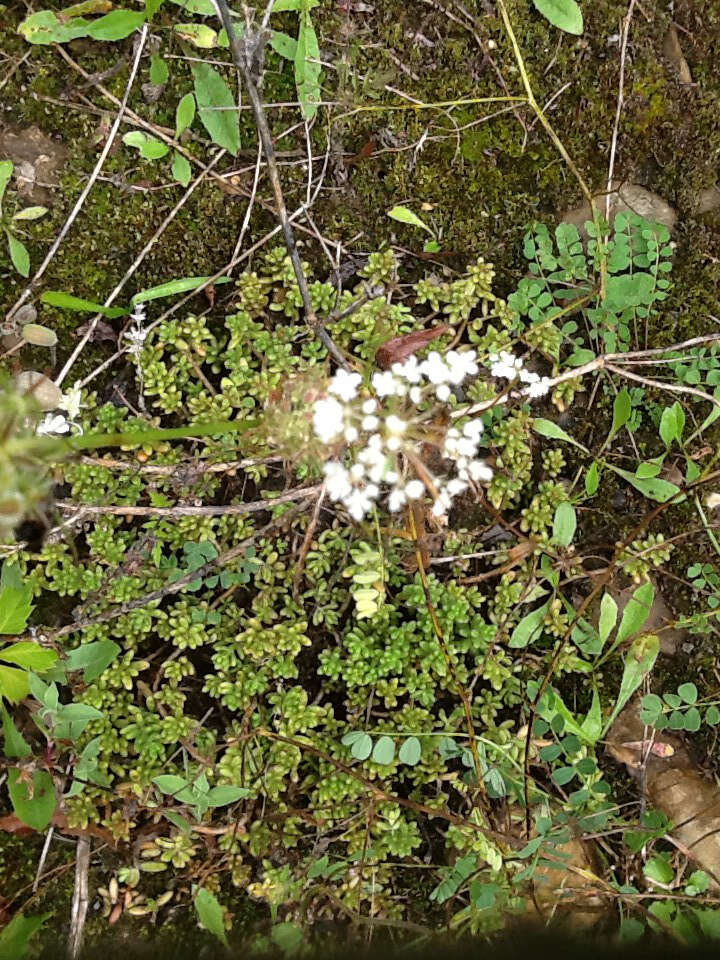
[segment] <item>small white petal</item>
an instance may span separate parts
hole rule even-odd
[[[422,391],[420,387],[414,386],[410,388],[409,394],[410,400],[415,404],[420,403],[422,398]]]
[[[374,413],[377,408],[377,401],[374,399],[367,399],[362,405],[361,409],[364,414],[370,414]]]
[[[436,394],[437,398],[443,402],[446,402],[450,398],[451,392],[450,388],[445,384],[440,384],[436,389]]]
[[[423,496],[425,489],[424,485],[420,480],[416,479],[407,483],[404,490],[406,496],[410,499],[418,499]]]
[[[399,437],[393,434],[387,441],[387,447],[389,451],[393,452],[397,452],[401,447],[402,443]]]
[[[346,441],[350,443],[354,442],[358,437],[358,430],[354,426],[350,426],[345,429],[344,434]]]
[[[408,424],[392,413],[385,421],[386,428],[393,434],[403,434]]]
[[[436,500],[432,508],[432,512],[433,516],[438,517],[445,515],[446,511],[446,507],[440,500]]]
[[[392,512],[396,512],[402,507],[406,500],[406,496],[403,490],[395,488],[391,492],[388,498],[388,509]]]
[[[378,417],[373,415],[366,415],[362,420],[361,425],[363,429],[369,431],[377,428],[380,422]]]
[[[329,392],[333,393],[340,397],[343,401],[347,402],[353,399],[357,396],[357,388],[362,381],[361,375],[356,373],[349,373],[345,370],[339,369],[334,376],[331,381],[328,388]]]

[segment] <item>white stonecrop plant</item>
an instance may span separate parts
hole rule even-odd
[[[345,461],[331,460],[324,467],[329,498],[344,504],[354,520],[361,520],[385,492],[389,511],[396,512],[408,502],[430,495],[434,501],[432,511],[437,518],[446,514],[454,498],[475,483],[489,483],[494,473],[477,455],[484,426],[480,419],[469,419],[461,429],[447,426],[449,410],[438,407],[447,402],[454,386],[459,386],[468,377],[478,373],[475,351],[459,352],[450,350],[444,357],[434,351],[421,363],[414,355],[404,362],[393,364],[390,371],[375,373],[370,380],[374,397],[359,393],[362,376],[339,369],[330,382],[327,396],[315,402],[313,420],[315,434],[327,445],[344,441],[347,446]],[[428,444],[436,447],[449,466],[445,478],[435,477],[425,463],[421,450]]]

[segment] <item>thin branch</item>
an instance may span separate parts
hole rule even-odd
[[[630,0],[629,8],[623,22],[620,64],[620,73],[616,111],[612,134],[605,205],[605,219],[609,221],[610,217],[611,196],[613,189],[613,181],[619,128],[624,102],[624,87],[626,56],[630,25],[636,0]]]
[[[90,854],[90,840],[86,837],[81,837],[77,840],[75,882],[71,912],[71,922],[68,946],[68,952],[71,960],[77,958],[82,948],[85,923],[88,907],[88,877]]]
[[[79,515],[110,515],[132,517],[155,516],[162,517],[185,516],[218,516],[237,515],[267,510],[279,504],[292,502],[316,495],[322,490],[323,485],[319,484],[312,487],[300,488],[270,499],[230,505],[201,506],[178,505],[171,507],[150,507],[126,505],[86,506],[67,501],[57,501],[55,505],[61,510],[73,512],[78,511]]]
[[[272,137],[259,91],[262,75],[265,45],[270,35],[265,25],[266,16],[259,30],[253,30],[248,26],[242,38],[238,38],[226,0],[215,0],[224,26],[228,35],[234,62],[244,81],[253,110],[260,140],[266,157],[268,172],[273,190],[277,211],[286,245],[296,278],[304,309],[306,322],[316,336],[341,367],[349,369],[348,361],[334,343],[313,308],[309,289],[294,233],[287,211],[279,175]]]
[[[8,316],[12,316],[31,295],[40,279],[53,259],[81,209],[96,180],[111,149],[122,120],[129,96],[137,74],[142,54],[148,34],[148,26],[143,25],[137,44],[135,56],[128,81],[120,107],[99,158],[84,188],[63,227],[53,243],[45,258],[29,284],[9,312]]]

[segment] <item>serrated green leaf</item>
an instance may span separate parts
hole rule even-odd
[[[300,22],[294,66],[296,86],[303,117],[307,121],[314,119],[320,99],[320,78],[321,70],[319,46],[316,33],[309,12],[307,8],[300,12]]]
[[[103,640],[84,644],[68,652],[66,661],[67,671],[83,670],[83,679],[87,684],[98,678],[115,659],[120,652],[120,646],[108,638]]]
[[[231,155],[236,156],[240,149],[239,118],[236,101],[229,87],[219,72],[206,63],[193,63],[191,67],[194,80],[194,90],[200,119],[213,141],[228,151]]]
[[[533,0],[534,6],[551,24],[568,33],[575,35],[581,35],[583,31],[583,18],[580,8],[575,0]]]
[[[12,703],[18,702],[26,697],[29,692],[29,686],[28,675],[26,671],[13,667],[8,667],[0,665],[0,698],[3,697]]]
[[[205,888],[200,888],[195,895],[194,904],[199,919],[203,927],[227,947],[228,943],[224,923],[224,912],[215,895]]]
[[[17,564],[6,561],[3,565],[0,574],[0,634],[11,635],[23,633],[27,626],[27,622],[33,607],[32,602],[33,591],[31,584],[24,581]]]

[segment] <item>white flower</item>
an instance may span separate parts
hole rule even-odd
[[[331,500],[336,501],[344,498],[352,492],[352,485],[350,479],[350,474],[342,464],[336,461],[331,461],[325,464],[323,471],[326,477],[327,489],[328,494]]]
[[[450,369],[436,350],[429,354],[427,358],[420,366],[420,370],[432,384],[437,385],[450,381]]]
[[[455,496],[463,492],[467,489],[468,484],[461,479],[453,478],[447,482],[447,491],[450,496]]]
[[[380,422],[379,417],[372,415],[367,415],[362,419],[361,424],[362,428],[367,431],[373,430],[377,428]]]
[[[511,353],[507,351],[500,351],[500,354],[491,354],[489,358],[490,362],[490,372],[493,377],[514,380],[518,375],[523,366],[521,359],[517,358]]]
[[[482,482],[490,482],[493,477],[493,471],[482,461],[478,460],[474,460],[469,463],[468,468],[469,474],[472,478],[474,480]]]
[[[531,398],[536,398],[547,395],[553,382],[548,378],[544,377],[530,384],[526,389],[524,393]]]
[[[377,407],[377,401],[374,399],[368,399],[363,403],[361,407],[363,414],[372,414],[376,411]]]
[[[385,424],[390,433],[398,435],[404,433],[408,424],[393,414],[386,418]]]
[[[372,382],[372,386],[378,396],[382,397],[387,396],[394,396],[397,392],[398,383],[391,372],[373,373]]]
[[[436,389],[436,394],[437,398],[443,402],[449,400],[451,394],[451,390],[447,384],[440,384]]]
[[[472,350],[460,353],[451,349],[445,356],[445,360],[449,367],[450,375],[450,382],[457,385],[463,382],[466,377],[477,373],[479,368],[475,360],[476,356],[476,352]]]
[[[463,428],[463,433],[465,436],[478,441],[480,436],[484,431],[484,425],[481,419],[474,419],[466,423]]]
[[[325,443],[330,442],[344,431],[344,408],[335,398],[325,398],[315,402],[314,409],[313,423],[316,435]]]
[[[422,398],[422,392],[421,388],[417,386],[410,387],[409,396],[411,401],[416,405],[420,403]]]
[[[344,436],[347,442],[350,443],[354,442],[359,436],[358,430],[353,426],[349,426],[344,431]]]
[[[399,451],[402,445],[400,438],[396,435],[392,435],[387,442],[387,447],[391,452],[395,452]]]
[[[424,484],[419,480],[415,479],[407,483],[404,490],[405,495],[411,500],[418,499],[423,496],[425,489]]]
[[[360,463],[355,463],[351,468],[349,472],[352,479],[356,481],[362,479],[365,473],[365,467]]]
[[[406,501],[406,494],[401,488],[393,488],[388,498],[388,509],[392,512],[396,512],[401,509],[401,508]]]
[[[372,499],[369,495],[368,488],[364,489],[356,489],[348,496],[343,500],[352,518],[358,521],[363,519],[365,515],[372,508]]]
[[[80,410],[83,405],[81,402],[81,393],[80,382],[76,381],[74,385],[65,393],[63,393],[57,405],[59,409],[64,410],[68,415],[69,420],[74,420],[78,417]]]
[[[71,426],[70,422],[66,420],[64,416],[57,414],[47,414],[45,418],[36,428],[36,434],[39,436],[45,436],[71,433]]]
[[[418,384],[421,379],[422,373],[420,364],[418,364],[417,357],[413,354],[403,363],[394,363],[391,368],[392,372],[397,376],[413,384]]]
[[[357,388],[362,381],[361,375],[356,373],[348,373],[346,370],[338,369],[331,381],[328,390],[332,393],[336,395],[345,402],[349,402],[357,396]]]
[[[433,505],[432,512],[432,516],[439,517],[445,515],[446,511],[446,507],[440,500],[436,500]]]

